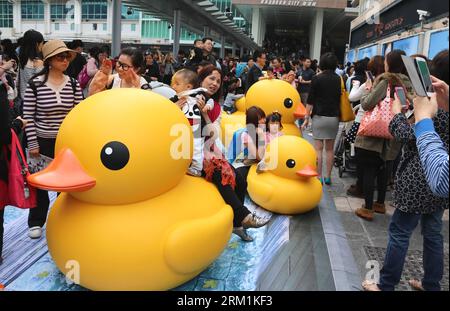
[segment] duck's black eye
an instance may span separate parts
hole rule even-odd
[[[121,142],[114,141],[108,143],[102,148],[101,153],[101,161],[105,167],[111,170],[119,170],[125,167],[129,160],[130,155],[127,147]]]
[[[284,101],[284,106],[289,109],[290,108],[293,106],[293,102],[292,99],[288,98],[287,97]]]
[[[288,159],[286,162],[286,166],[289,168],[294,168],[296,164],[295,160],[291,159]]]

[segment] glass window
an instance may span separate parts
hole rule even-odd
[[[127,5],[122,5],[122,19],[133,20],[139,20],[140,16],[139,11],[133,8],[126,6]]]
[[[412,37],[411,37],[400,40],[393,42],[392,49],[395,50],[397,49],[405,51],[406,55],[410,56],[415,54],[418,53],[419,36],[414,36]]]
[[[88,1],[82,1],[82,19],[86,20],[92,19],[96,20],[107,19],[107,1],[105,0],[90,0]]]
[[[444,30],[446,31],[441,31],[432,33],[430,39],[430,43],[428,55],[429,58],[432,59],[441,51],[449,48],[449,30]]]
[[[147,15],[146,14],[143,18],[141,26],[141,34],[143,38],[168,39],[170,36],[171,28],[169,28],[169,22]]]
[[[71,31],[75,31],[75,24],[73,23],[70,24],[70,29]]]
[[[134,32],[136,31],[136,24],[131,24],[131,31]]]
[[[13,7],[12,3],[11,3],[6,0],[0,0],[0,28],[12,28],[13,26]]]
[[[377,45],[374,45],[361,49],[358,50],[358,60],[360,60],[367,57],[370,58],[377,55]]]
[[[107,23],[103,23],[103,31],[107,31]]]
[[[52,21],[53,20],[65,20],[67,17],[72,20],[74,19],[74,6],[71,2],[67,2],[67,5],[66,3],[61,1],[60,3],[52,3],[50,7],[50,12]],[[72,13],[68,16],[68,12]]]
[[[385,56],[392,51],[392,42],[388,43],[387,43],[383,45],[382,54],[382,56]]]
[[[21,1],[21,15],[22,19],[29,20],[43,20],[44,18],[44,3],[40,0],[23,0],[25,1]]]
[[[59,23],[55,23],[54,25],[55,27],[55,31],[59,31],[60,29],[59,25],[60,27]]]
[[[355,58],[356,54],[354,49],[350,50],[349,50],[347,54],[346,61],[347,62],[351,62],[351,63],[355,62]]]

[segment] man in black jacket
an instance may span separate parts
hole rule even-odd
[[[250,69],[247,78],[246,93],[250,87],[255,83],[261,80],[265,79],[265,78],[262,72],[263,69],[266,64],[266,53],[261,51],[255,51],[253,55],[253,59],[255,63]]]

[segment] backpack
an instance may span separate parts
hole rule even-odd
[[[73,92],[74,98],[76,94],[77,80],[71,77],[69,77]],[[29,84],[29,85],[32,90],[34,94],[35,98],[37,98],[37,87],[33,80],[30,79]]]
[[[91,79],[91,78],[88,74],[87,69],[87,65],[84,65],[82,70],[80,72],[77,77],[77,82],[78,80],[81,89],[84,90],[88,85]]]

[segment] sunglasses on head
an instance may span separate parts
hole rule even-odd
[[[56,60],[61,61],[67,60],[66,59],[70,61],[72,56],[71,55],[71,54],[67,52],[63,52],[63,53],[58,54],[55,56],[54,56]]]

